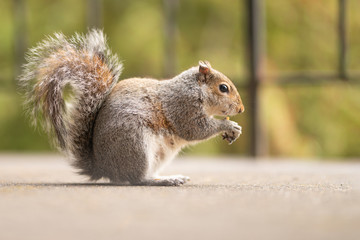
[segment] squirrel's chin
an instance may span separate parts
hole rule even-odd
[[[225,116],[235,116],[239,114],[236,112],[235,113],[231,113]]]
[[[226,117],[229,116],[234,116],[238,114],[237,112],[229,112],[223,111],[216,116]]]
[[[233,116],[235,115],[224,113],[221,113],[214,115],[218,117],[224,117]]]

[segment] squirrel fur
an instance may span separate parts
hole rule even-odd
[[[236,123],[227,119],[217,119],[212,116],[230,116],[243,112],[244,108],[239,94],[234,85],[226,76],[212,68],[210,63],[200,61],[199,66],[191,68],[169,80],[159,80],[147,78],[134,78],[118,81],[123,67],[116,55],[112,54],[106,42],[106,38],[101,30],[91,30],[85,35],[76,34],[69,39],[59,32],[48,38],[29,51],[26,57],[28,63],[24,65],[23,73],[20,77],[20,82],[25,90],[27,108],[35,123],[39,122],[49,134],[53,135],[57,146],[70,158],[80,174],[89,176],[91,180],[106,178],[116,184],[127,182],[136,185],[179,185],[185,183],[189,178],[181,175],[162,177],[157,175],[161,168],[176,156],[183,147],[208,139],[220,133],[230,144],[241,135],[241,127]],[[70,102],[66,94],[69,85],[72,93]]]

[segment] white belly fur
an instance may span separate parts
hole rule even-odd
[[[147,177],[150,178],[156,177],[159,172],[165,165],[173,160],[178,153],[187,143],[185,140],[176,137],[165,135],[156,135],[150,131],[144,131],[144,144],[148,162],[148,166]]]

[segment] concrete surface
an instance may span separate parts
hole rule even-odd
[[[360,163],[326,163],[305,161],[283,160],[276,161],[239,159],[177,159],[163,173],[171,174],[180,173],[192,177],[191,183],[180,187],[149,187],[111,186],[104,183],[90,184],[83,177],[76,175],[74,171],[62,157],[55,155],[0,155],[0,240],[15,239],[153,239],[335,239],[360,239]]]

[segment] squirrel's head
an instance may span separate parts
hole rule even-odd
[[[245,109],[240,96],[235,86],[230,79],[223,74],[212,68],[209,62],[205,61],[199,61],[199,71],[197,75],[197,79],[203,91],[204,97],[204,104],[205,110],[208,115],[227,116],[231,116],[240,113],[244,112]]]

